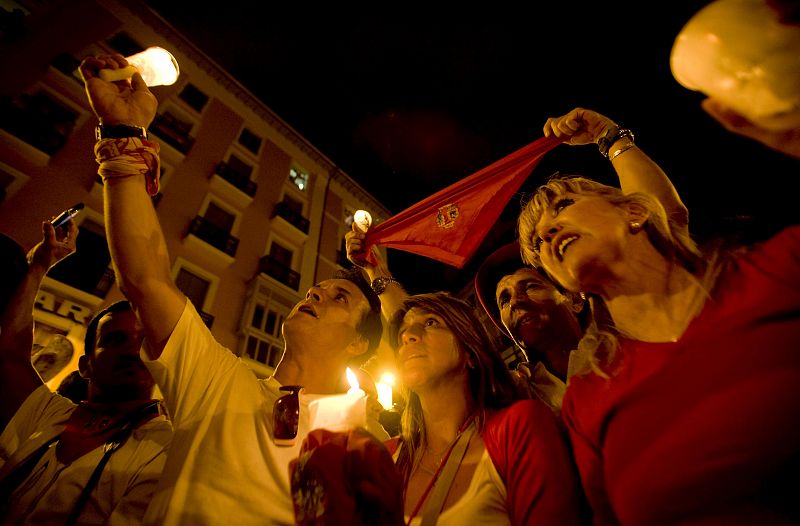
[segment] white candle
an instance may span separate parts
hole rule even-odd
[[[112,82],[130,78],[136,70],[140,73],[147,86],[170,85],[177,81],[179,74],[179,65],[173,55],[163,48],[157,47],[151,47],[141,52],[126,58],[130,65],[116,70],[102,69],[99,73],[100,78],[106,81]]]
[[[376,383],[378,399],[385,410],[390,410],[393,406],[393,386],[395,382],[394,375],[386,371],[381,377],[380,381]]]
[[[376,385],[377,389],[378,399],[381,404],[386,411],[392,408],[392,387],[382,382],[378,382]]]
[[[365,210],[358,210],[354,213],[353,220],[354,222],[361,232],[367,232],[370,227],[372,222],[372,218],[370,214]]]
[[[351,387],[346,394],[326,396],[309,403],[310,429],[324,428],[333,431],[342,431],[357,427],[366,427],[366,394],[360,387],[354,373],[348,367],[347,374]]]

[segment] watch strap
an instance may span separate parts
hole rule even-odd
[[[96,127],[95,132],[96,140],[124,138],[133,137],[140,138],[144,140],[148,139],[146,127],[122,124],[107,125],[101,124]]]
[[[387,286],[392,283],[400,285],[399,281],[392,277],[381,276],[374,279],[371,283],[371,287],[376,294],[380,295],[385,292]]]

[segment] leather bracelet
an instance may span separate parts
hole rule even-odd
[[[612,132],[614,133],[607,133],[597,141],[599,150],[602,155],[607,158],[609,157],[609,150],[616,142],[625,137],[629,138],[632,144],[634,141],[634,134],[630,129],[624,128],[618,128]]]
[[[616,150],[608,156],[609,161],[612,161],[617,157],[630,149],[636,145],[631,141],[625,145],[620,148]]]

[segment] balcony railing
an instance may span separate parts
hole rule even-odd
[[[308,234],[310,223],[308,219],[302,216],[303,215],[294,209],[285,200],[280,202],[276,203],[273,209],[272,217],[279,216],[294,226],[305,234]]]
[[[260,259],[259,266],[259,272],[267,275],[273,278],[296,291],[299,290],[300,274],[271,256],[265,255]]]
[[[215,173],[231,184],[235,187],[251,197],[254,197],[257,189],[257,184],[251,180],[247,175],[238,172],[233,169],[226,162],[220,162],[216,168]]]
[[[0,97],[0,127],[25,142],[49,155],[53,155],[62,149],[73,129],[78,116],[75,112],[62,106],[47,95],[38,94],[23,94],[16,98],[6,97]]]
[[[214,247],[234,258],[239,244],[238,238],[231,236],[229,232],[217,226],[200,216],[196,216],[190,225],[189,232]]]
[[[183,154],[187,154],[191,149],[194,143],[195,139],[190,135],[191,125],[181,121],[169,113],[165,113],[157,116],[150,126],[149,130],[159,136],[165,142],[170,145]]]

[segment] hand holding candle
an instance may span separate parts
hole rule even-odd
[[[327,396],[309,403],[310,429],[324,428],[333,431],[341,431],[353,428],[366,426],[366,394],[360,387],[355,373],[348,368],[346,372],[350,388],[346,394]]]
[[[126,58],[130,66],[118,69],[103,69],[99,71],[100,78],[105,81],[112,82],[128,79],[138,70],[148,87],[163,85],[170,85],[176,82],[179,75],[179,66],[173,55],[163,48],[157,47],[151,47],[141,52]]]

